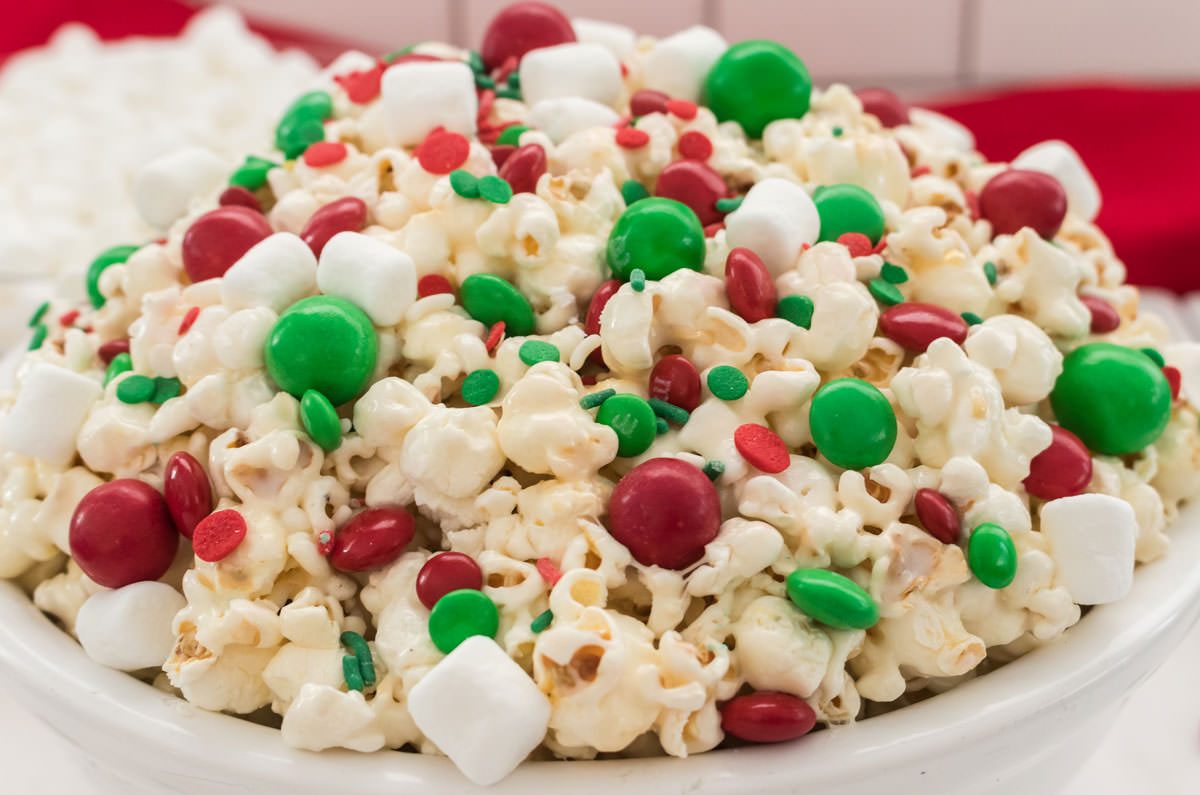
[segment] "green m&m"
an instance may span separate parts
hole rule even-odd
[[[840,236],[847,233],[859,233],[868,237],[872,245],[877,245],[885,230],[885,218],[881,207],[873,195],[865,189],[856,185],[844,184],[817,187],[812,197],[820,219],[819,241],[837,241]]]
[[[618,455],[622,457],[633,457],[645,452],[652,444],[657,434],[657,418],[651,406],[640,397],[630,394],[617,394],[602,402],[595,421],[610,427],[616,432],[618,439]]]
[[[704,232],[696,213],[680,202],[668,198],[655,197],[641,200],[627,207],[614,226],[608,239],[606,251],[608,265],[617,279],[627,282],[635,269],[642,270],[646,279],[660,280],[677,270],[684,268],[698,271],[702,269],[706,248]]]
[[[292,102],[285,111],[276,128],[275,135],[275,145],[288,159],[300,156],[308,146],[325,138],[323,121],[331,117],[333,112],[332,99],[331,95],[324,91],[317,90],[305,93]]]
[[[703,87],[703,103],[708,106],[720,121],[737,121],[750,139],[760,139],[767,124],[779,119],[800,119],[809,110],[813,82],[804,63],[792,52],[781,44],[766,40],[749,40],[732,45],[715,63],[706,77]]]
[[[1079,437],[1090,450],[1107,455],[1122,455],[1135,452],[1154,442],[1167,426],[1171,410],[1171,388],[1160,367],[1142,352],[1105,342],[1097,342],[1080,346],[1065,357],[1062,370],[1050,395],[1050,402],[1059,424]]]
[[[808,568],[796,570],[787,576],[785,586],[789,598],[800,610],[812,618],[835,629],[867,629],[875,625],[879,619],[878,607],[868,592],[845,576],[828,570]]]
[[[967,559],[970,570],[982,583],[990,588],[997,589],[1007,587],[1014,580],[1017,569],[1017,553],[1011,537],[1003,527],[993,523],[983,523],[975,528],[968,542]]]
[[[463,306],[471,317],[489,327],[499,322],[504,322],[507,336],[527,336],[535,331],[535,317],[529,301],[511,284],[495,275],[479,273],[468,276],[459,286]]]
[[[101,274],[109,267],[116,264],[124,263],[139,247],[135,245],[120,245],[109,248],[103,252],[92,261],[87,270],[85,280],[86,291],[93,307],[98,309],[104,306],[106,299],[100,292],[98,284]]]
[[[366,386],[376,364],[377,342],[373,326],[367,315],[355,305],[343,299],[331,296],[313,296],[298,301],[281,314],[268,336],[264,348],[265,361],[269,374],[282,389],[300,399],[309,389],[319,391],[335,406],[351,400]]]
[[[469,637],[480,635],[494,638],[499,626],[498,608],[490,597],[478,590],[470,589],[460,589],[445,594],[433,605],[428,622],[428,629],[434,645],[442,652],[448,654]]]
[[[834,464],[847,469],[858,470],[882,463],[891,452],[897,437],[897,423],[894,411],[885,396],[872,384],[856,378],[842,378],[830,382],[818,390],[812,401],[810,412],[810,430],[813,440],[821,454]]]

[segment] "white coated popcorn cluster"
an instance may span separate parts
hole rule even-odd
[[[1122,598],[1134,581],[1134,566],[1165,554],[1178,505],[1200,492],[1200,354],[1143,314],[1106,239],[1091,223],[1090,178],[1062,143],[1031,150],[1026,171],[986,162],[951,120],[837,85],[811,92],[809,109],[777,118],[751,139],[703,86],[740,47],[701,27],[655,42],[617,26],[579,20],[578,38],[501,64],[443,44],[420,44],[386,63],[357,52],[342,56],[282,115],[265,175],[246,189],[261,210],[217,204],[235,163],[178,208],[164,235],[97,274],[101,307],[58,298],[48,318],[78,307],[77,328],[48,323],[46,340],[20,362],[15,393],[0,401],[0,576],[19,579],[98,661],[152,679],[198,706],[273,722],[294,748],[442,752],[477,784],[498,781],[524,759],[702,753],[729,741],[770,740],[740,706],[764,698],[828,727],[947,686],[1061,635],[1090,607]],[[127,575],[125,564],[151,556],[148,534],[119,562],[88,542],[152,525],[154,517],[110,528],[145,484],[164,494],[171,544],[152,561],[158,576]],[[144,184],[169,200],[204,167],[183,157]],[[1005,204],[1002,182],[1013,176],[1048,192],[1047,206]],[[1108,381],[1137,396],[1115,416],[1105,414]],[[147,579],[171,594],[151,607]]]

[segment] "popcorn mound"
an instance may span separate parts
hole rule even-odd
[[[165,241],[107,250],[88,269],[89,303],[41,311],[3,420],[0,576],[18,578],[98,662],[132,671],[204,709],[279,717],[283,741],[298,748],[444,752],[475,783],[498,782],[524,759],[703,753],[724,743],[785,741],[938,691],[1062,634],[1088,606],[1122,598],[1136,567],[1167,552],[1166,525],[1200,486],[1198,347],[1169,344],[1093,221],[1100,200],[1090,175],[1065,143],[1044,142],[1010,165],[985,163],[961,127],[879,90],[813,89],[802,61],[772,41],[731,44],[702,26],[656,41],[617,25],[575,20],[539,3],[517,3],[496,16],[478,53],[426,42],[383,58],[347,52],[278,121],[275,150],[249,156],[221,188],[194,195],[194,169],[178,157],[150,165],[156,187],[143,208],[180,207]]]

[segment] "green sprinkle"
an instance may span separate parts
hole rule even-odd
[[[266,183],[268,172],[279,165],[267,159],[254,156],[247,156],[242,165],[237,168],[229,178],[228,184],[232,186],[240,186],[252,191],[261,187]]]
[[[843,135],[844,131],[843,126],[837,125],[832,128],[832,135],[835,137],[839,137]]]
[[[641,292],[645,289],[646,277],[643,270],[636,268],[631,271],[629,281],[632,288],[635,292]]]
[[[666,420],[661,417],[656,417],[655,419],[656,435],[663,435],[669,431],[669,426]]]
[[[302,424],[311,439],[326,451],[332,451],[340,445],[342,440],[342,430],[340,420],[334,407],[325,395],[315,389],[307,389],[300,400],[300,415]]]
[[[897,287],[881,278],[873,278],[868,284],[869,291],[874,298],[881,303],[890,306],[899,304],[904,301],[904,297]]]
[[[885,261],[882,267],[880,275],[882,279],[890,284],[896,285],[906,283],[909,278],[907,272],[901,267]]]
[[[467,63],[471,70],[478,75],[482,74],[486,74],[486,69],[481,55],[478,51],[472,50],[468,50]]]
[[[383,56],[383,60],[390,63],[392,61],[402,56],[413,52],[422,42],[413,43],[392,51]]]
[[[548,609],[537,616],[533,621],[530,626],[531,631],[535,634],[539,634],[547,629],[551,624],[554,617],[552,611]]]
[[[614,396],[616,391],[610,388],[586,395],[580,399],[580,406],[586,410],[598,407],[608,399]]]
[[[626,180],[621,187],[621,194],[627,206],[650,196],[648,189],[638,181],[634,180]]]
[[[995,285],[997,281],[997,268],[994,262],[988,261],[983,264],[983,271],[990,285]]]
[[[497,393],[499,388],[499,377],[493,370],[485,369],[478,369],[467,375],[463,380],[460,390],[463,399],[470,405],[477,406],[485,404],[491,401]]]
[[[965,312],[960,315],[969,325],[978,325],[983,323],[983,318],[978,314],[971,312]]]
[[[707,379],[708,388],[712,394],[722,400],[731,401],[742,398],[748,390],[749,383],[747,377],[737,368],[727,365],[721,365],[710,370]]]
[[[519,358],[527,365],[532,366],[544,361],[556,362],[560,360],[559,350],[553,344],[540,340],[526,340],[519,350]]]
[[[488,175],[478,179],[477,191],[480,197],[494,204],[506,204],[512,199],[513,193],[512,189],[508,182],[498,176]]]
[[[475,74],[474,79],[476,88],[481,89],[494,89],[496,86],[496,82],[490,77],[484,74]]]
[[[798,326],[806,329],[810,328],[815,305],[810,297],[803,295],[794,295],[785,297],[779,301],[776,307],[776,316],[789,321]]]
[[[28,350],[38,350],[44,343],[48,333],[47,325],[39,323],[34,328],[32,337],[29,345]]]
[[[50,308],[50,301],[46,300],[35,311],[28,321],[28,326],[32,328],[40,324],[43,318]]]
[[[367,687],[373,686],[376,681],[376,674],[369,646],[365,640],[360,634],[349,631],[343,631],[340,636],[340,642],[353,653],[361,673],[362,680]]]
[[[464,198],[471,199],[479,198],[480,194],[479,187],[479,181],[473,174],[463,169],[456,169],[450,173],[449,177],[451,186],[455,193]]]
[[[133,374],[122,380],[117,386],[116,395],[121,402],[128,404],[138,404],[148,401],[154,395],[156,388],[155,380],[145,375]]]
[[[344,655],[342,662],[342,668],[345,681],[349,690],[358,691],[362,691],[365,685],[358,660],[354,655]]]
[[[497,140],[498,145],[510,145],[515,146],[519,145],[520,136],[531,128],[520,124],[515,124],[507,127],[502,131]]]
[[[99,289],[98,283],[104,270],[113,265],[123,263],[140,247],[134,245],[120,245],[109,248],[96,257],[89,265],[85,278],[85,287],[93,307],[98,309],[104,306],[106,299]]]
[[[513,71],[508,75],[507,82],[508,86],[514,89],[519,89],[521,84],[519,71]]]
[[[160,405],[168,400],[177,396],[182,392],[182,384],[178,378],[168,378],[158,377],[154,379],[155,389],[150,401],[156,405]]]
[[[1151,347],[1147,347],[1139,349],[1143,353],[1157,364],[1160,368],[1165,366],[1165,359],[1159,351]]]
[[[738,209],[744,201],[744,196],[737,196],[718,199],[715,203],[716,208],[719,212],[726,213],[730,213]]]
[[[725,472],[725,466],[723,462],[719,460],[707,460],[702,469],[703,473],[713,482]]]
[[[107,369],[103,385],[107,386],[116,377],[133,369],[132,364],[131,355],[125,351],[114,356]]]
[[[503,88],[498,88],[496,91],[496,97],[499,98],[509,99],[519,101],[523,98],[519,89],[520,88],[508,87]]]
[[[665,420],[681,425],[685,424],[690,418],[690,413],[686,410],[670,403],[656,398],[649,398],[647,401],[656,415]]]

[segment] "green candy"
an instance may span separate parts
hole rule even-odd
[[[551,610],[546,610],[541,613],[531,622],[530,629],[533,634],[538,634],[546,630],[551,624],[554,617]]]
[[[279,124],[276,130],[276,146],[289,159],[300,157],[311,144],[325,140],[324,125],[319,117],[300,115],[286,116]]]
[[[487,175],[478,179],[477,186],[479,197],[495,204],[506,204],[512,199],[513,193],[512,189],[508,182],[499,176]]]
[[[810,297],[802,295],[793,295],[785,297],[779,301],[776,307],[776,315],[802,328],[810,329],[814,308],[814,303]]]
[[[725,466],[723,462],[719,460],[707,460],[702,469],[702,471],[710,481],[715,481],[725,470]]]
[[[182,393],[182,385],[179,379],[173,377],[169,378],[157,377],[154,380],[154,391],[149,400],[156,405],[160,405]]]
[[[1141,450],[1159,437],[1169,421],[1172,403],[1170,386],[1160,367],[1142,352],[1105,342],[1097,342],[1080,346],[1065,357],[1062,370],[1050,395],[1050,402],[1059,424],[1078,436],[1090,450],[1106,455],[1123,455]]]
[[[824,385],[812,399],[809,421],[811,436],[819,451],[831,462],[846,469],[860,470],[883,462],[891,452],[897,437],[897,423],[894,411],[887,399],[875,386],[857,378],[841,378]]]
[[[45,324],[39,323],[34,327],[32,336],[27,350],[38,350],[43,344],[48,334],[48,328]]]
[[[703,87],[703,101],[721,122],[733,120],[739,123],[749,138],[760,139],[767,124],[779,119],[804,117],[809,108],[812,89],[812,80],[804,63],[792,52],[781,44],[765,40],[750,40],[731,45],[715,63],[706,76]]]
[[[444,653],[448,654],[469,637],[480,635],[491,638],[495,636],[499,625],[498,609],[490,597],[480,591],[471,589],[459,589],[446,594],[437,601],[430,614],[428,624],[430,636],[435,646]]]
[[[556,362],[560,360],[559,350],[553,344],[540,340],[527,340],[521,346],[518,352],[519,359],[530,367],[544,361]]]
[[[98,309],[104,306],[106,299],[99,290],[98,284],[101,274],[109,267],[115,264],[123,263],[140,248],[135,245],[120,245],[107,249],[91,262],[86,272],[85,283],[87,293],[93,307]]]
[[[118,383],[116,390],[116,396],[119,401],[128,404],[137,404],[149,401],[154,396],[156,389],[155,380],[147,376],[133,373]]]
[[[131,356],[127,351],[116,355],[111,361],[107,369],[104,381],[105,387],[118,376],[133,369]]]
[[[607,400],[616,394],[614,389],[608,388],[597,392],[585,395],[580,399],[579,404],[583,409],[588,410],[595,408],[601,405]]]
[[[709,390],[715,396],[722,400],[729,401],[738,400],[748,392],[749,382],[746,376],[737,368],[727,365],[720,365],[710,370],[706,379]]]
[[[492,274],[471,274],[460,284],[461,303],[471,317],[489,327],[498,322],[504,322],[506,333],[510,336],[527,336],[535,331],[534,313],[528,301],[512,284]]]
[[[786,577],[786,590],[789,598],[802,612],[814,619],[833,628],[842,630],[867,629],[875,625],[879,619],[878,607],[868,592],[848,578],[840,574],[826,570],[808,568],[794,571]]]
[[[34,328],[39,325],[50,308],[50,301],[46,300],[40,305],[31,316],[28,321],[28,326]]]
[[[835,241],[842,235],[848,233],[860,233],[868,237],[873,245],[877,245],[885,230],[885,218],[879,203],[870,192],[860,186],[849,184],[839,184],[819,187],[814,192],[813,198],[820,220],[819,241]]]
[[[507,127],[501,132],[497,140],[497,144],[504,145],[519,146],[519,140],[521,135],[530,128],[524,125],[519,124],[515,124]]]
[[[345,655],[342,659],[342,665],[343,677],[346,683],[348,690],[361,692],[365,688],[365,683],[362,673],[360,664],[357,658],[352,655]]]
[[[738,209],[744,201],[745,196],[736,196],[717,199],[714,205],[718,211],[724,213],[731,213]]]
[[[323,449],[327,451],[335,450],[341,444],[342,432],[340,420],[334,407],[326,397],[318,391],[310,389],[303,394],[300,403],[300,416],[302,424],[311,439]]]
[[[624,182],[621,187],[621,194],[627,206],[633,204],[638,201],[648,198],[650,194],[646,187],[639,182],[631,179]]]
[[[606,251],[608,264],[617,279],[628,281],[634,269],[641,269],[648,280],[661,280],[674,271],[684,268],[700,271],[704,262],[706,247],[703,229],[695,213],[686,205],[671,199],[655,197],[638,201],[624,211],[614,226],[608,239]]]
[[[971,312],[965,312],[960,315],[970,326],[982,324],[984,319],[978,314]]]
[[[995,285],[997,281],[998,277],[997,267],[993,261],[986,261],[983,265],[983,269],[985,277],[990,285]]]
[[[618,394],[608,399],[600,406],[596,419],[597,423],[609,426],[616,432],[618,439],[618,456],[631,457],[639,455],[647,450],[652,444],[657,434],[657,418],[649,404],[640,397],[630,394]]]
[[[993,523],[983,523],[975,528],[968,542],[967,559],[969,567],[978,580],[989,588],[998,589],[1006,587],[1014,580],[1017,569],[1017,553],[1011,537],[1003,527]]]
[[[888,283],[896,285],[906,283],[909,278],[907,272],[901,267],[889,262],[885,262],[881,269],[880,277]]]
[[[1165,367],[1166,363],[1164,357],[1157,349],[1150,347],[1145,347],[1140,349],[1140,351],[1153,361],[1159,368]]]
[[[680,425],[686,424],[690,418],[689,411],[665,401],[651,397],[647,402],[658,417],[667,421]]]
[[[320,392],[335,406],[351,400],[366,386],[376,364],[377,342],[373,326],[368,316],[352,303],[332,296],[312,296],[298,301],[281,314],[268,336],[264,348],[265,360],[269,374],[282,389],[300,399],[310,388]]]
[[[640,292],[644,291],[646,284],[646,277],[644,272],[639,268],[635,268],[630,272],[629,281],[631,288],[636,292]]]
[[[464,401],[473,406],[479,406],[490,402],[498,392],[500,383],[496,372],[488,369],[480,369],[472,372],[465,377],[460,388],[460,392]]]
[[[332,97],[328,92],[321,90],[314,90],[305,93],[296,98],[284,111],[284,117],[298,115],[305,115],[324,120],[330,118],[333,113],[333,104]]]
[[[893,282],[892,283],[882,278],[872,278],[868,284],[868,290],[875,299],[881,303],[888,306],[892,306],[903,303],[904,299],[903,295]]]
[[[266,183],[268,172],[279,165],[269,160],[251,155],[246,157],[244,163],[229,177],[229,185],[243,187],[252,191],[256,190]]]

